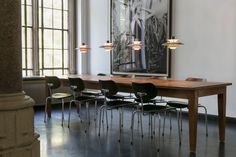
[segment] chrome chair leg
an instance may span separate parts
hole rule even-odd
[[[157,114],[159,122],[158,129],[158,144],[157,151],[159,152],[160,151],[161,137],[161,117],[159,113]]]
[[[62,119],[61,124],[63,127],[64,117],[64,99],[61,100],[62,106]]]
[[[102,113],[104,109],[104,107],[107,107],[104,105],[100,107],[99,110],[99,129],[98,136],[100,136],[101,123],[102,119]]]
[[[107,130],[109,128],[108,119],[107,106],[105,108],[106,112],[105,110],[106,118]]]
[[[111,108],[111,119],[113,119],[113,110]]]
[[[119,137],[118,141],[119,143],[121,138],[121,134],[122,120],[122,112],[120,108],[118,109],[119,111]]]
[[[131,145],[133,145],[133,137],[134,123],[134,117],[137,112],[139,113],[141,111],[135,110],[137,111],[133,111],[131,117]],[[139,117],[139,114],[138,115]]]
[[[140,121],[141,133],[141,134],[142,139],[144,135],[143,132],[142,119],[142,114],[140,110],[139,112]]]
[[[182,109],[180,109],[180,119],[181,121],[180,120],[181,124],[180,126],[181,126],[180,130],[181,128],[181,133],[182,131]]]
[[[70,100],[69,107],[68,122],[68,129],[70,126],[70,121],[71,111],[71,107],[72,103],[76,103],[75,102],[73,99],[71,102]]]
[[[155,127],[156,129],[155,124],[156,119],[155,121],[156,117],[154,113],[153,118],[154,118],[153,121],[154,125],[153,123],[153,134],[155,137]]]
[[[86,120],[89,125],[90,123],[90,117],[89,104],[90,103],[86,102]]]
[[[172,114],[173,113],[169,112],[170,125],[170,130],[172,130]]]
[[[178,126],[179,140],[179,144],[181,147],[181,133],[180,122],[181,124],[180,119],[180,112],[177,111],[177,116]]]
[[[120,109],[122,110],[121,113],[121,117],[122,115],[121,120],[121,125],[122,129],[124,125],[123,126],[124,122],[124,108]]]
[[[95,103],[95,110],[94,117],[94,121],[96,121],[97,113],[97,105],[98,101],[96,99],[94,103]]]
[[[153,139],[153,117],[150,113],[150,124],[151,132],[150,130],[151,135],[151,139]]]
[[[46,123],[47,111],[48,103],[48,99],[50,99],[50,97],[47,97],[46,99],[45,108],[44,119],[44,123]]]
[[[164,136],[165,131],[165,127],[166,115],[166,111],[164,111],[164,116],[163,125],[162,136]]]
[[[86,102],[86,118],[85,122],[86,126],[85,125],[86,129],[85,127],[85,133],[86,133],[90,124],[90,120],[89,109],[89,104],[90,103]]]

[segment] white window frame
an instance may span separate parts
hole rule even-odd
[[[75,7],[74,9],[75,4],[75,0],[68,0],[68,44],[68,74],[76,74],[76,65],[75,48]],[[33,26],[32,35],[32,54],[33,72],[33,76],[38,76],[40,75],[40,71],[39,58],[40,60],[39,51],[39,38],[38,34],[39,30],[38,20],[39,8],[38,6],[39,0],[32,0],[32,28]]]

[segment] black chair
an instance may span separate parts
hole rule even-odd
[[[84,103],[86,104],[86,120],[89,126],[90,121],[89,104],[89,102],[95,102],[95,118],[96,116],[96,109],[97,101],[95,96],[88,95],[84,95],[83,92],[85,89],[84,81],[80,78],[68,78],[69,80],[70,87],[73,92],[73,96],[74,98],[71,102],[70,100],[69,111],[68,124],[68,128],[70,127],[70,123],[71,107],[73,103],[76,104],[78,103],[80,105],[76,108],[80,110],[81,108],[81,104]],[[86,133],[87,129],[87,127],[85,130]]]
[[[97,76],[107,76],[107,74],[102,73],[98,73]]]
[[[115,82],[111,80],[99,80],[100,89],[105,97],[104,105],[101,106],[99,110],[100,111],[99,122],[99,129],[98,136],[100,136],[100,132],[101,124],[102,114],[105,110],[106,118],[107,128],[108,130],[108,121],[107,110],[118,109],[119,111],[119,131],[121,134],[121,128],[123,125],[123,108],[128,107],[133,107],[137,104],[132,101],[126,101],[124,97],[121,95],[117,94],[118,92],[118,88]],[[120,135],[118,141],[120,142]]]
[[[136,113],[140,113],[137,115],[139,116],[138,119],[140,119],[141,123],[141,133],[143,138],[142,118],[142,116],[147,115],[150,117],[151,136],[151,138],[153,138],[153,134],[155,134],[155,131],[154,131],[153,130],[153,125],[155,130],[155,126],[153,123],[155,124],[155,117],[157,115],[159,119],[159,145],[160,143],[160,135],[161,121],[160,114],[161,112],[165,112],[173,109],[173,107],[169,107],[165,105],[157,105],[157,104],[154,98],[157,96],[157,88],[151,83],[134,83],[133,81],[132,85],[133,91],[136,97],[135,101],[139,103],[140,105],[137,110],[136,110],[132,113],[131,122],[132,136],[131,140],[131,144],[133,144],[133,135],[134,121],[134,117]],[[154,121],[153,122],[153,117],[154,117]],[[159,152],[159,147],[158,150]]]
[[[182,131],[182,109],[187,108],[188,108],[188,102],[180,101],[169,101],[168,100],[167,105],[171,107],[176,107],[174,108],[179,109],[179,113],[177,113],[178,122],[179,124],[179,118],[180,120],[180,131]],[[204,106],[200,104],[198,104],[199,109],[200,108],[203,108],[205,112],[205,122],[206,136],[208,136],[208,132],[207,117],[207,108]],[[189,78],[185,79],[187,81],[202,82],[206,82],[206,79],[202,78],[187,77]],[[180,145],[181,143],[181,137],[180,139]],[[171,120],[170,122],[170,127],[171,125]],[[163,130],[163,134],[164,136],[164,132]]]
[[[73,95],[70,93],[64,93],[58,92],[54,92],[54,90],[59,88],[61,85],[61,83],[58,77],[54,76],[45,76],[46,84],[48,88],[49,92],[49,96],[46,98],[45,111],[44,118],[44,122],[46,122],[47,109],[48,101],[51,100],[56,99],[61,100],[62,108],[62,119],[61,124],[63,127],[64,115],[64,99],[67,98],[71,97]]]
[[[96,114],[97,112],[97,104],[100,103],[100,104],[104,102],[104,97],[102,93],[101,94],[101,90],[91,89],[86,88],[86,90],[85,88],[82,92],[83,95],[94,96],[96,97],[95,106]],[[107,74],[102,73],[98,73],[97,76],[107,76]],[[94,120],[96,120],[95,118]]]

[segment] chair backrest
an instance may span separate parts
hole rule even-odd
[[[107,74],[102,73],[98,73],[97,76],[107,76]]]
[[[99,80],[100,89],[103,90],[104,89],[108,90],[108,94],[107,92],[105,96],[109,98],[109,96],[115,95],[118,91],[118,88],[115,82],[111,80]]]
[[[203,78],[189,77],[184,80],[189,81],[203,82],[206,82],[208,80],[204,78]]]
[[[140,95],[137,93],[145,93],[144,97],[143,95],[143,100],[150,100],[156,97],[157,95],[157,88],[151,83],[137,83],[133,82],[132,84],[132,88],[135,95],[138,99],[140,99]]]
[[[45,76],[45,79],[47,84],[50,89],[56,89],[60,87],[61,83],[58,77],[56,76]]]
[[[80,92],[84,90],[85,88],[84,81],[80,78],[76,77],[78,78],[67,78],[69,79],[69,83],[71,88],[74,92]],[[72,88],[74,86],[77,88]]]
[[[50,97],[52,94],[52,90],[55,89],[59,88],[61,84],[61,83],[58,77],[56,76],[45,76],[46,83],[49,91]]]

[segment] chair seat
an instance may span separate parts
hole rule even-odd
[[[87,95],[100,96],[103,94],[98,90],[93,90],[87,89],[83,91],[82,90],[82,94]]]
[[[123,107],[124,106],[136,105],[138,104],[130,101],[128,101],[114,100],[112,101],[108,101],[107,104],[109,106],[115,108]]]
[[[187,102],[179,101],[168,101],[167,104],[168,105],[172,107],[179,108],[187,108],[188,107],[188,103]]]
[[[164,111],[170,109],[174,109],[166,106],[156,105],[144,105],[143,107],[143,111],[146,112],[157,112]]]
[[[52,98],[56,99],[60,99],[67,98],[72,96],[72,94],[68,93],[53,93],[52,96]]]
[[[125,97],[124,96],[119,94],[114,94],[116,95],[107,96],[107,98],[112,99],[124,99]]]
[[[154,99],[148,100],[144,99],[143,98],[143,103],[155,103],[157,101]],[[135,101],[141,103],[141,99],[137,98],[136,97]]]
[[[86,96],[77,96],[76,99],[78,101],[85,101],[94,100],[95,98],[96,97]]]

